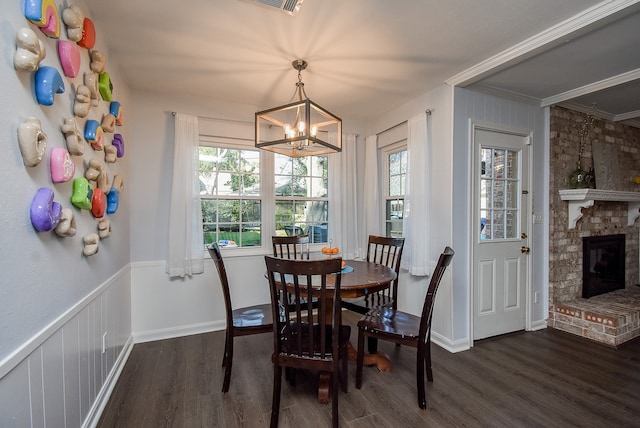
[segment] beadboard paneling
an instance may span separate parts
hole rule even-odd
[[[127,266],[77,304],[50,326],[28,341],[22,348],[30,350],[26,356],[19,350],[0,365],[0,373],[6,373],[0,380],[0,427],[66,427],[93,426],[104,404],[132,345],[131,326],[130,267]],[[103,353],[103,337],[106,332],[105,349]]]

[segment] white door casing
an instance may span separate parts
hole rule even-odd
[[[525,329],[527,295],[529,275],[529,230],[530,172],[529,157],[531,139],[530,135],[480,127],[475,127],[473,133],[474,160],[473,181],[473,242],[472,246],[473,256],[472,301],[473,339],[476,340]]]

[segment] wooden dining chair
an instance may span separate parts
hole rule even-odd
[[[397,310],[397,297],[399,278],[399,272],[405,238],[397,238],[369,235],[367,248],[366,261],[382,264],[393,269],[398,275],[389,288],[378,291],[374,293],[369,293],[357,298],[344,298],[342,304],[344,308],[361,314],[365,314],[374,308],[385,306],[389,306]],[[377,353],[377,341],[373,338],[368,339],[368,351],[371,353]]]
[[[274,372],[271,423],[272,428],[278,426],[282,376],[282,368],[315,370],[330,373],[331,379],[330,393],[332,397],[332,427],[338,427],[338,389],[340,382],[344,392],[347,392],[347,366],[350,326],[341,324],[341,306],[340,291],[342,258],[338,258],[308,261],[304,260],[291,260],[269,256],[265,256],[272,304],[272,317],[275,321],[273,329],[274,352],[272,357]],[[311,297],[317,297],[318,307],[315,311]],[[333,282],[333,289],[327,289],[328,280]]]
[[[215,264],[217,269],[224,296],[226,317],[226,326],[225,345],[222,364],[225,369],[222,391],[224,393],[228,392],[229,388],[232,368],[234,338],[236,337],[271,332],[273,328],[271,306],[270,304],[265,304],[233,309],[232,305],[228,279],[219,247],[217,243],[213,243],[208,247],[209,253]]]
[[[358,329],[358,345],[356,367],[356,388],[360,389],[362,385],[362,376],[364,352],[364,341],[365,337],[375,338],[409,346],[417,349],[417,367],[416,374],[417,382],[418,404],[420,408],[426,409],[426,402],[424,378],[425,365],[426,367],[428,380],[433,381],[430,346],[431,324],[434,303],[437,290],[445,270],[452,260],[454,252],[450,247],[446,247],[440,256],[431,278],[420,317],[388,307],[377,308],[370,311],[357,323]]]
[[[309,235],[296,235],[294,236],[272,236],[273,256],[290,259],[304,259],[309,260],[310,256],[309,243]]]
[[[368,241],[366,261],[382,264],[393,269],[398,275],[400,266],[405,239],[370,235]],[[382,306],[389,306],[397,310],[397,294],[399,277],[396,278],[389,288],[357,298],[351,298],[343,299],[343,307],[361,314],[365,314],[371,309]]]

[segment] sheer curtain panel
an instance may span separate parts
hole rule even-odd
[[[408,153],[408,171],[406,180],[403,222],[403,235],[406,239],[405,247],[403,252],[402,267],[407,269],[411,275],[420,276],[430,275],[430,231],[429,206],[431,199],[431,184],[429,178],[431,163],[431,142],[428,137],[427,123],[429,115],[425,112],[421,112],[420,114],[409,119],[408,124],[407,149]]]
[[[166,272],[171,277],[182,277],[202,273],[204,269],[204,249],[199,179],[198,174],[199,142],[198,117],[176,112],[174,122],[174,145],[172,187],[171,191],[170,202]]]
[[[343,134],[343,147],[341,153],[329,155],[330,164],[329,173],[329,193],[331,202],[329,206],[329,216],[331,223],[329,239],[333,239],[333,243],[341,248],[341,256],[346,259],[353,259],[360,256],[360,246],[358,240],[359,220],[360,216],[357,210],[356,171],[356,134]],[[337,136],[337,133],[329,133],[329,142],[333,144]]]
[[[364,189],[363,200],[363,226],[361,235],[363,247],[365,246],[369,235],[383,235],[381,210],[379,173],[378,154],[377,142],[378,138],[375,134],[367,137],[365,141]],[[364,247],[361,254],[366,253]]]

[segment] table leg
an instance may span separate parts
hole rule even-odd
[[[382,372],[390,372],[392,369],[392,364],[388,356],[384,354],[380,353],[373,354],[365,353],[363,359],[363,366],[377,366],[378,370]],[[357,351],[350,341],[348,344],[348,359],[352,361],[357,361]]]

